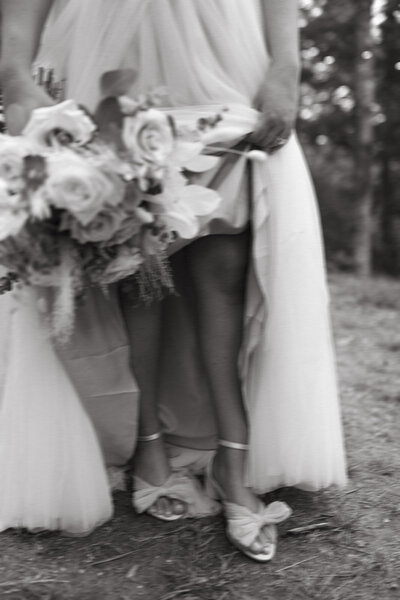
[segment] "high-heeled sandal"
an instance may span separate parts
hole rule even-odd
[[[136,475],[133,476],[133,485],[134,489],[132,497],[132,502],[135,509],[138,513],[146,513],[163,521],[175,521],[183,518],[194,517],[202,517],[211,516],[217,514],[219,508],[215,502],[205,494],[200,485],[193,475],[186,470],[180,470],[178,471],[173,471],[164,483],[159,486],[152,485]],[[185,506],[185,510],[180,514],[174,514],[168,515],[150,510],[161,497],[167,498],[170,501],[176,501],[180,502]],[[138,437],[138,441],[147,442],[153,441],[159,439],[162,435],[160,431],[151,435]]]
[[[213,494],[221,500],[227,524],[226,533],[227,539],[246,556],[258,562],[268,562],[273,558],[276,552],[277,538],[277,524],[287,519],[292,512],[289,506],[283,502],[273,502],[267,505],[259,501],[258,509],[254,512],[244,506],[227,501],[225,493],[221,486],[215,479],[213,472],[213,462],[211,462],[208,471],[206,486],[209,494]],[[268,544],[259,552],[254,552],[251,548],[262,531],[268,539]],[[248,445],[219,439],[219,445],[227,448],[239,450],[248,450]]]

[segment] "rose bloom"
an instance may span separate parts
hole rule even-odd
[[[17,212],[22,206],[20,203],[20,196],[16,195],[11,195],[6,181],[0,179],[0,212],[7,211],[12,211]]]
[[[121,179],[117,176],[106,174],[72,152],[65,151],[59,154],[48,156],[48,178],[45,183],[46,193],[52,205],[60,209],[64,209],[71,213],[82,225],[88,225],[99,213],[107,205],[115,206],[122,202],[125,191],[125,186]]]
[[[30,120],[23,131],[23,135],[29,139],[42,146],[47,146],[51,145],[51,134],[56,132],[65,134],[66,139],[71,143],[82,145],[90,141],[97,127],[87,114],[72,100],[67,100],[53,106],[40,108],[33,111],[32,116]]]
[[[134,117],[125,117],[123,124],[123,129],[122,136],[125,146],[132,155],[134,161],[140,163],[150,163],[158,165],[164,165],[173,151],[175,146],[175,140],[173,131],[167,115],[154,109],[148,110],[139,110]]]
[[[101,278],[101,283],[108,285],[126,278],[137,272],[143,261],[143,258],[139,250],[128,247],[122,247],[117,257],[108,264]]]
[[[25,185],[23,178],[24,158],[29,155],[38,153],[38,149],[36,145],[20,137],[13,137],[5,135],[0,135],[0,179],[7,183],[8,190],[14,193],[18,193],[22,191]]]
[[[116,208],[110,208],[110,209],[99,212],[93,220],[85,225],[73,218],[71,215],[65,214],[61,226],[61,230],[69,230],[72,238],[73,238],[82,244],[90,242],[96,243],[109,242],[118,232],[125,218],[125,212]]]
[[[28,214],[26,210],[22,210],[18,205],[18,196],[10,196],[8,192],[8,187],[6,183],[0,180],[0,242],[11,236],[17,235],[25,224],[28,218]]]

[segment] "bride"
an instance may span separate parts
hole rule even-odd
[[[137,71],[132,96],[164,86],[164,106],[173,109],[174,115],[226,109],[242,126],[241,135],[229,144],[264,149],[269,155],[265,163],[248,163],[245,156],[226,155],[214,170],[198,178],[200,183],[217,189],[223,200],[218,210],[202,224],[201,234],[188,245],[172,247],[171,263],[178,295],[153,305],[133,308],[129,293],[122,286],[107,297],[95,290],[78,313],[74,337],[67,348],[53,347],[43,333],[40,318],[41,298],[31,291],[18,292],[19,297],[0,298],[0,316],[8,345],[0,392],[3,396],[0,417],[0,526],[88,531],[111,516],[111,507],[103,464],[120,465],[128,460],[135,447],[133,506],[164,520],[214,513],[213,497],[222,500],[229,540],[248,556],[263,563],[275,554],[277,524],[291,514],[284,502],[265,506],[256,495],[285,485],[314,490],[345,482],[345,466],[319,220],[311,183],[294,132],[299,67],[296,0],[116,0],[3,0],[2,80],[9,132],[20,132],[33,109],[52,102],[33,82],[30,72],[32,62],[54,69],[58,78],[67,82],[67,94],[93,110],[99,99],[99,79],[105,71],[130,67]],[[191,473],[197,468],[206,470],[206,492],[201,489]]]

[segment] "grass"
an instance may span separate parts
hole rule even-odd
[[[242,556],[225,540],[223,518],[163,525],[146,516],[136,517],[131,510],[128,493],[116,494],[116,517],[87,538],[69,538],[47,533],[33,535],[25,532],[8,531],[0,536],[0,598],[6,600],[327,600],[392,600],[400,598],[400,438],[399,434],[400,386],[399,358],[400,348],[400,282],[377,278],[367,283],[348,275],[333,274],[330,279],[333,303],[333,315],[349,465],[350,483],[345,492],[332,489],[315,494],[289,489],[279,490],[267,498],[286,500],[294,508],[294,517],[280,528],[281,537],[277,557],[269,565],[257,565]],[[317,529],[300,529],[308,526],[323,523]]]

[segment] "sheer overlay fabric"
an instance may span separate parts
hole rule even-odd
[[[12,527],[54,530],[60,529],[75,534],[87,533],[110,518],[112,511],[111,497],[104,462],[96,434],[92,424],[82,407],[81,402],[46,336],[37,308],[37,303],[32,291],[19,293],[19,298],[8,299],[8,308],[2,301],[2,318],[7,310],[10,325],[7,349],[6,375],[2,382],[2,400],[0,416],[0,531]]]

